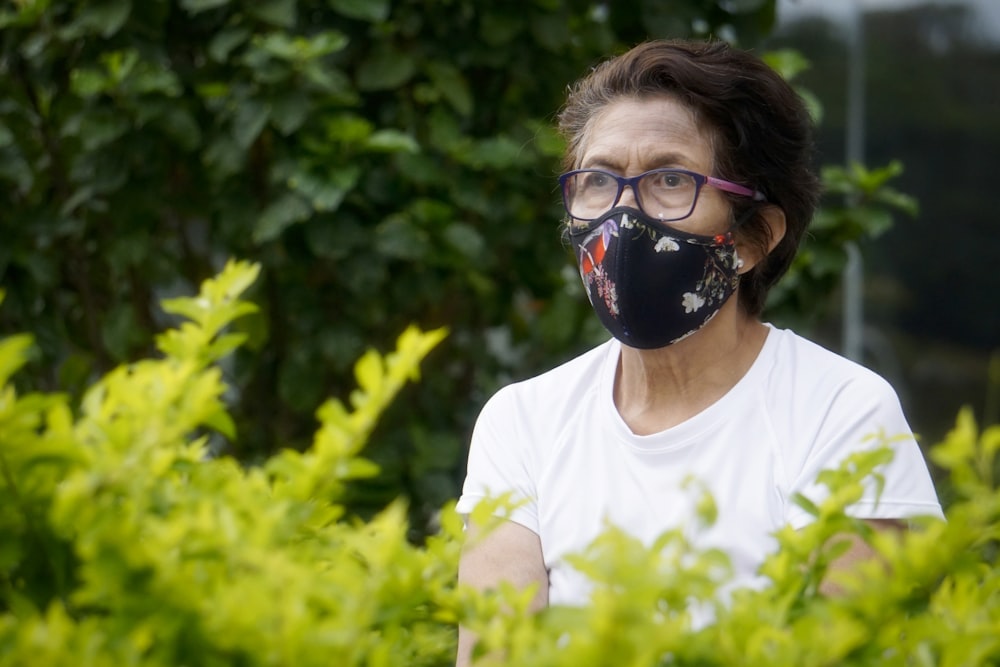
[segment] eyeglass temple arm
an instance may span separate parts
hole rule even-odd
[[[719,189],[744,196],[750,197],[755,201],[766,201],[766,197],[762,192],[750,189],[738,184],[728,181],[709,176],[706,181],[711,185]]]

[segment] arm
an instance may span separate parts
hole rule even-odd
[[[877,553],[859,536],[855,534],[837,536],[837,539],[845,538],[851,543],[847,551],[830,564],[827,574],[843,571],[847,571],[861,562],[867,561],[878,557]],[[866,523],[877,531],[893,532],[898,533],[904,530],[903,524],[900,520],[888,519],[865,519]],[[827,576],[820,584],[819,590],[821,594],[836,596],[842,592],[839,586]]]
[[[531,607],[536,612],[548,604],[548,575],[543,558],[540,540],[537,534],[522,525],[507,521],[483,537],[471,522],[468,527],[468,545],[461,557],[459,565],[459,585],[467,585],[480,590],[489,590],[502,581],[507,581],[521,588],[537,582],[538,589]],[[472,633],[460,626],[459,631],[456,667],[466,667],[471,664],[472,651],[476,638]]]

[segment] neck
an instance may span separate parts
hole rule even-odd
[[[616,406],[623,419],[633,432],[639,435],[656,433],[681,423],[697,414],[718,400],[742,378],[753,364],[767,336],[767,328],[756,319],[744,314],[738,309],[735,294],[712,320],[701,330],[679,342],[664,348],[644,350],[623,346],[615,381],[614,398]]]

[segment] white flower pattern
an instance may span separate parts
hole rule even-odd
[[[705,299],[700,295],[690,292],[686,292],[683,296],[682,304],[685,309],[685,313],[690,313],[695,312],[701,308],[705,303]]]
[[[679,250],[679,244],[673,239],[663,235],[655,244],[654,249],[657,252],[664,252],[666,251],[671,252]]]

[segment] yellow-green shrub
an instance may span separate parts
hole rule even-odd
[[[212,452],[215,438],[236,436],[226,410],[226,384],[218,361],[242,341],[226,327],[254,307],[239,298],[256,276],[256,267],[233,262],[196,297],[167,301],[164,308],[188,320],[157,340],[164,357],[121,367],[93,384],[77,411],[60,394],[17,394],[9,379],[24,363],[32,340],[18,335],[0,342],[0,665],[448,665],[453,658],[456,621],[481,634],[482,663],[525,665],[994,665],[1000,658],[1000,585],[995,566],[1000,524],[1000,497],[993,482],[1000,427],[979,432],[969,411],[961,412],[955,429],[931,455],[950,474],[955,496],[946,521],[919,520],[901,541],[872,531],[843,513],[889,450],[859,455],[821,478],[834,492],[820,507],[800,501],[817,519],[805,530],[779,533],[781,548],[761,569],[773,583],[762,590],[737,591],[725,605],[715,599],[728,573],[728,558],[720,552],[696,553],[680,532],[667,533],[647,547],[611,528],[574,562],[597,582],[592,603],[584,608],[551,608],[535,616],[524,612],[531,593],[503,589],[487,596],[454,587],[462,530],[453,509],[442,510],[441,533],[419,547],[408,543],[405,507],[398,501],[367,523],[345,515],[341,502],[347,483],[375,470],[359,455],[379,415],[444,332],[406,331],[392,354],[366,353],[354,368],[358,387],[347,405],[331,399],[318,410],[319,426],[312,447],[304,453],[285,450],[262,465],[248,468]],[[840,578],[841,596],[825,597],[818,588],[845,532],[858,532],[874,544],[884,557]],[[709,609],[716,622],[695,626],[689,608]],[[706,497],[701,518],[713,521],[714,504]],[[496,505],[477,509],[479,521],[491,516]]]

